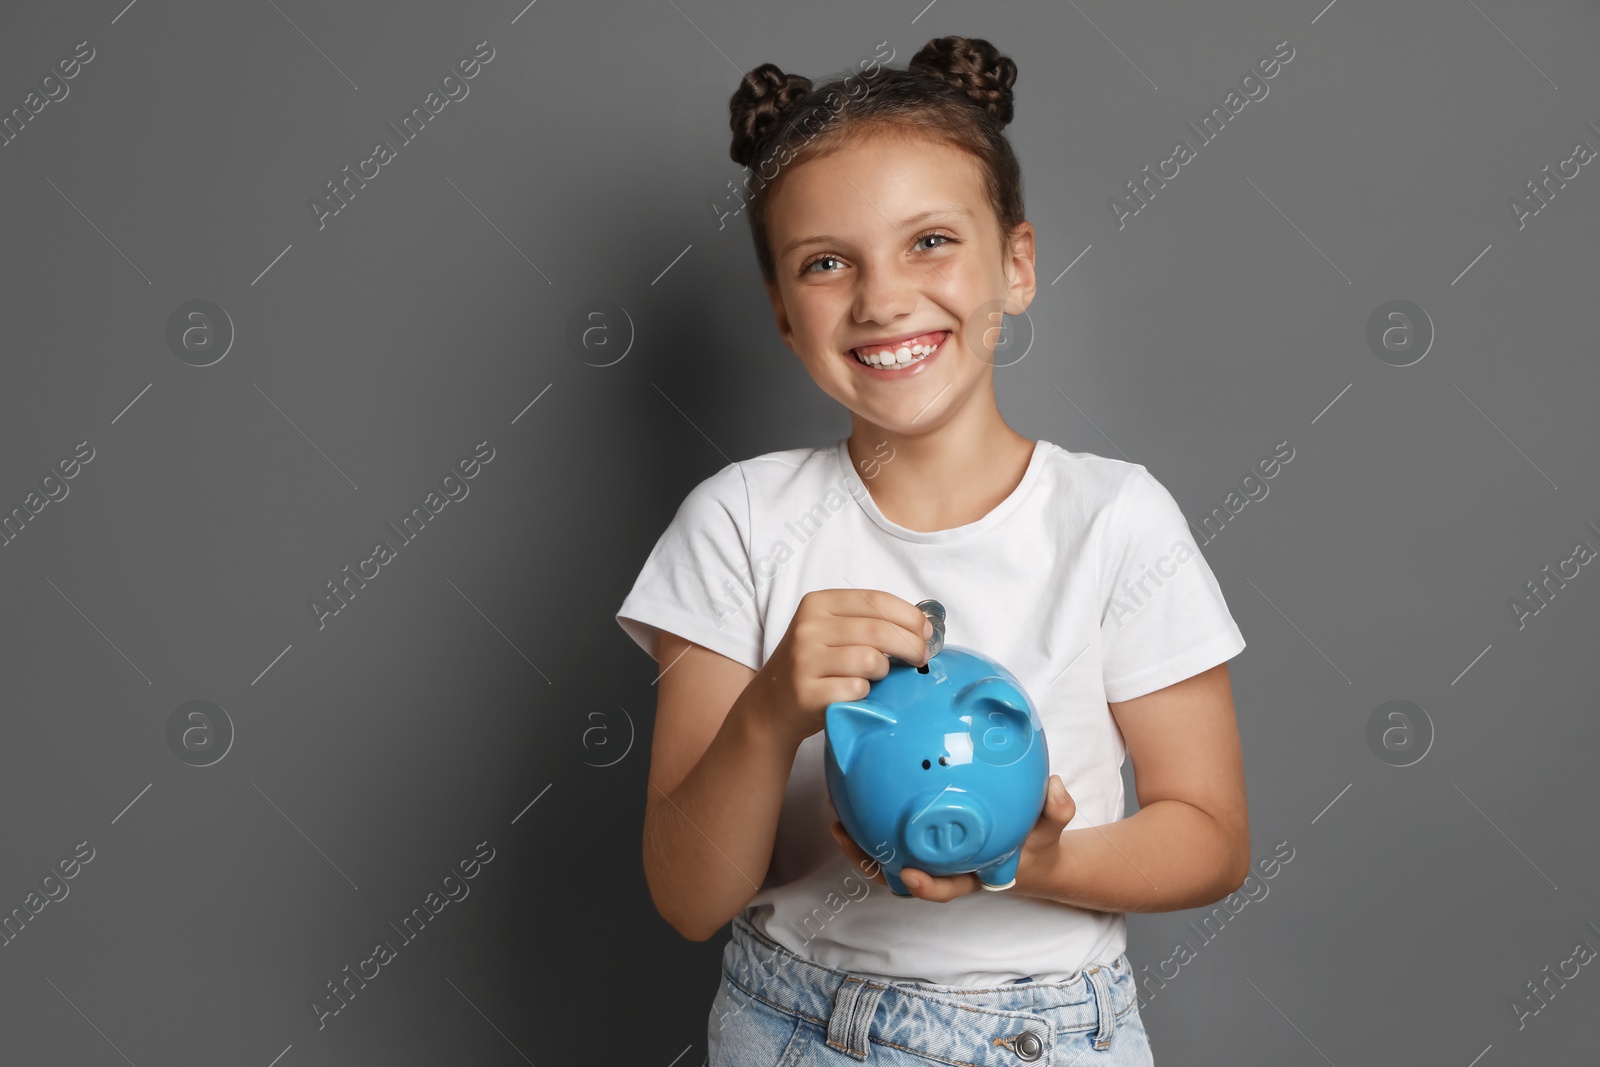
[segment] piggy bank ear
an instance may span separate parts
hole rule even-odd
[[[841,771],[847,775],[864,738],[874,731],[894,724],[897,720],[888,709],[863,702],[836,702],[829,705],[825,713],[826,735]]]
[[[987,677],[971,684],[958,695],[956,705],[963,713],[971,716],[974,760],[996,766],[1010,765],[1023,757],[1029,750],[1033,741],[1034,730],[1026,699],[1013,685],[1000,677]]]

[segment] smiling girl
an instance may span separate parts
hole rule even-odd
[[[752,1067],[847,1063],[843,1055],[881,1064],[1151,1064],[1126,944],[1124,912],[1192,908],[1226,897],[1247,876],[1249,836],[1241,756],[1226,662],[1246,645],[1173,497],[1140,465],[1028,439],[1003,421],[994,388],[998,311],[1021,315],[1036,295],[1034,229],[1023,217],[1020,167],[1006,138],[1017,66],[985,40],[947,37],[927,43],[904,69],[875,69],[865,96],[763,65],[747,73],[731,101],[732,157],[761,175],[747,207],[755,249],[780,336],[819,387],[851,413],[848,437],[731,463],[693,487],[658,541],[616,618],[661,667],[642,849],[655,907],[684,937],[703,941],[733,923],[708,1029],[709,1063]],[[1046,726],[1051,790],[1010,887],[987,893],[974,873],[942,878],[905,867],[906,898],[887,890],[883,869],[844,834],[824,788],[824,711],[831,702],[862,699],[895,658],[924,665],[931,626],[914,601],[935,597],[948,609],[946,641],[990,654],[1020,679]],[[1121,765],[1132,756],[1140,810],[1125,819]]]

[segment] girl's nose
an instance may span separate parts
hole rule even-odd
[[[903,317],[915,309],[917,302],[917,294],[909,276],[892,268],[874,268],[861,270],[853,315],[858,323],[874,322],[887,324]]]

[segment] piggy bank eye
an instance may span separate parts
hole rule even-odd
[[[921,764],[923,769],[930,769],[930,760],[924,759]]]
[[[941,766],[947,765],[947,760],[945,756],[941,756],[938,761]]]

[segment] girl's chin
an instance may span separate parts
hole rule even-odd
[[[969,385],[930,377],[922,382],[906,381],[895,387],[881,383],[849,383],[854,387],[834,397],[857,416],[885,430],[912,436],[926,433],[943,420],[954,405],[971,390]]]

